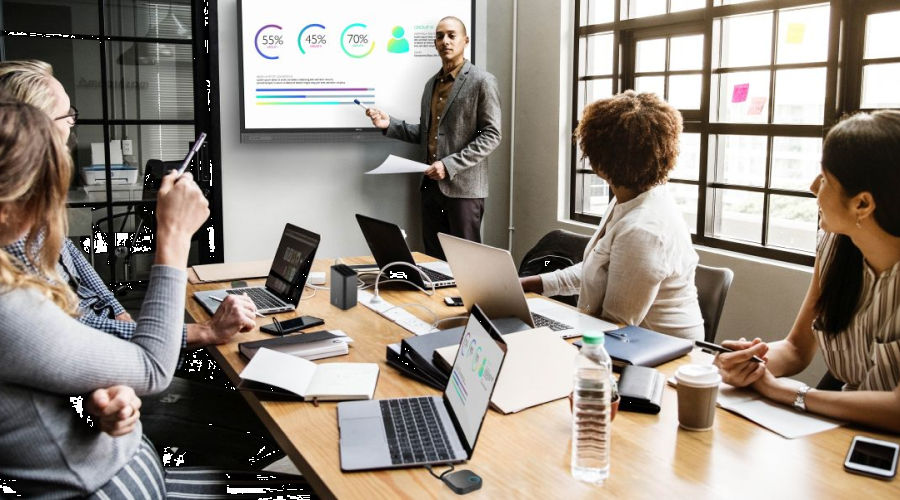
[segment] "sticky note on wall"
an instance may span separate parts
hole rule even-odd
[[[766,97],[753,97],[750,101],[747,113],[749,115],[759,115],[761,114],[766,103],[767,99]]]
[[[732,97],[732,102],[737,103],[746,102],[749,90],[749,83],[743,83],[734,85]]]
[[[786,40],[788,44],[802,44],[804,38],[805,32],[805,23],[790,23],[788,26]]]

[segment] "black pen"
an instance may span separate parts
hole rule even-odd
[[[280,336],[284,336],[286,334],[285,333],[282,326],[280,322],[277,318],[273,317],[273,322],[275,325],[278,331]]]
[[[714,343],[698,340],[695,341],[695,345],[708,352],[711,351],[722,353],[727,353],[734,352],[734,350],[730,348],[719,345]],[[759,363],[764,363],[764,360],[755,355],[750,360]]]

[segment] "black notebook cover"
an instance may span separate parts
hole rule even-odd
[[[665,378],[662,373],[653,368],[631,365],[627,365],[623,369],[618,382],[618,387],[620,398],[619,410],[655,414],[660,412],[662,395],[665,384]]]
[[[304,333],[254,341],[238,343],[238,348],[241,355],[248,359],[252,358],[252,355],[261,347],[277,350],[281,347],[314,342],[332,339],[338,339],[342,337],[325,330]]]

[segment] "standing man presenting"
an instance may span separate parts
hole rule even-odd
[[[480,231],[484,210],[484,199],[488,194],[487,156],[499,145],[501,139],[499,94],[495,77],[489,73],[476,67],[464,58],[464,51],[469,42],[465,25],[458,18],[449,16],[440,20],[435,30],[435,46],[442,62],[442,68],[427,82],[422,96],[420,120],[418,124],[410,124],[392,117],[377,108],[370,108],[366,111],[374,126],[383,130],[386,136],[425,146],[427,169],[421,185],[423,221],[423,236],[426,253],[434,257],[445,258],[437,237],[439,231],[480,243]]]

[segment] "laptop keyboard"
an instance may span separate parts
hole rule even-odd
[[[544,326],[548,327],[553,331],[558,331],[567,330],[572,328],[571,326],[557,321],[542,315],[536,313],[532,313],[532,317],[535,325],[535,328],[544,327]]]
[[[380,405],[388,443],[393,464],[425,463],[451,460],[449,441],[440,420],[432,397],[421,397],[386,400],[381,400]]]
[[[432,282],[436,282],[453,281],[453,278],[437,271],[421,266],[416,266],[420,269],[430,278]]]
[[[260,288],[249,287],[247,288],[226,289],[227,294],[240,295],[246,294],[254,303],[257,309],[261,310],[285,307],[285,304],[277,300]]]

